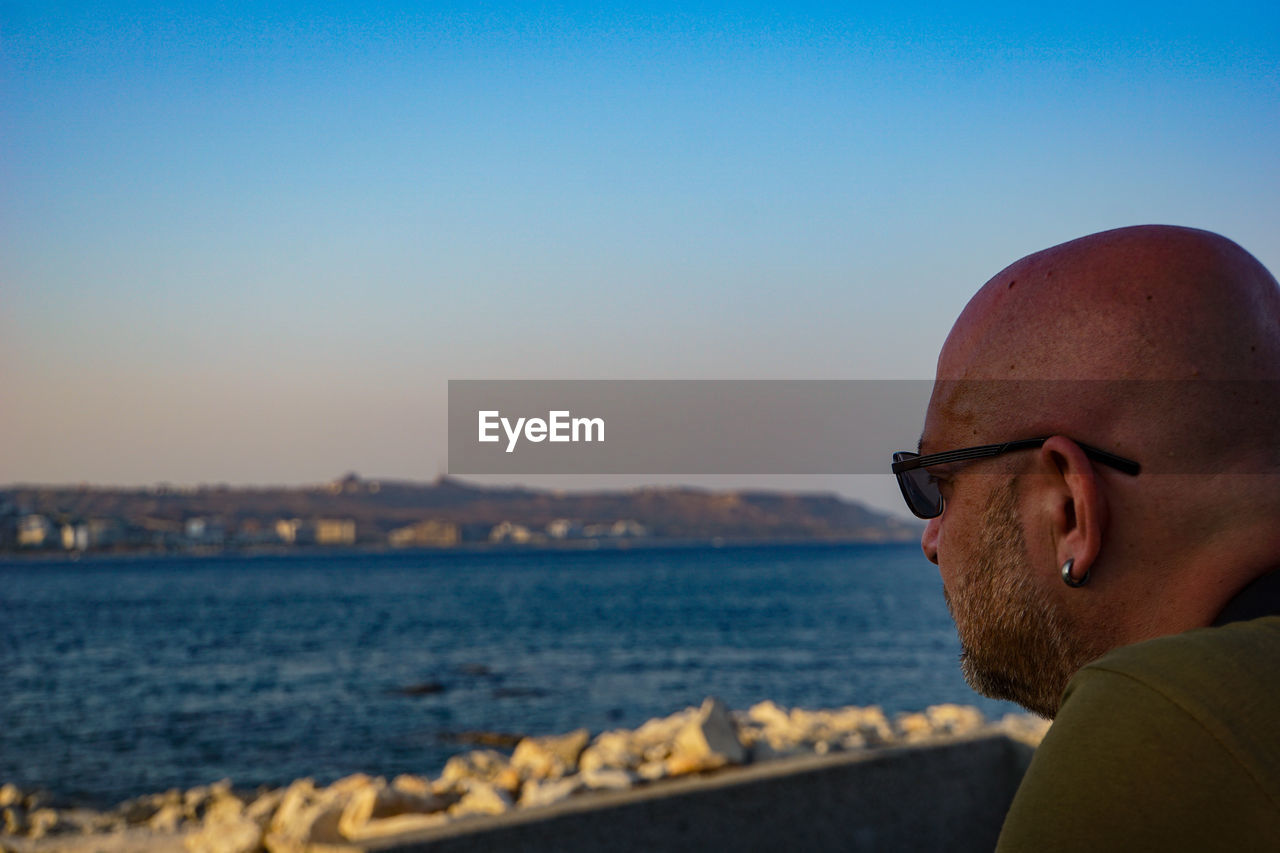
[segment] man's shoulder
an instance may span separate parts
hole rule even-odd
[[[1280,615],[1172,635],[1116,649],[1081,670],[1067,688],[1059,717],[1139,714],[1198,726],[1242,763],[1269,779],[1269,783],[1280,794],[1280,667]]]
[[[1171,678],[1181,680],[1190,669],[1226,667],[1223,677],[1244,676],[1274,671],[1274,662],[1280,658],[1280,615],[1195,630],[1169,635],[1114,649],[1082,669],[1081,674],[1102,669],[1114,672],[1126,672],[1160,680]]]
[[[1064,694],[1063,709],[1069,708],[1076,693],[1089,693],[1126,692],[1126,680],[1154,692],[1201,723],[1217,718],[1248,717],[1261,710],[1269,721],[1280,717],[1280,643],[1280,615],[1216,627],[1197,629],[1115,649],[1080,670]]]
[[[1260,849],[1259,839],[1273,839],[1280,830],[1280,691],[1275,674],[1280,666],[1280,617],[1262,619],[1165,637],[1113,651],[1078,672],[1065,693],[1060,712],[1036,755],[1011,809],[1001,841],[1001,850],[1102,849]]]

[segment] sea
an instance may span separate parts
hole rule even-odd
[[[633,727],[716,696],[738,710],[767,699],[787,707],[881,706],[890,715],[942,703],[972,704],[993,718],[1018,709],[974,694],[958,673],[959,646],[937,572],[915,545],[789,545],[582,550],[438,551],[194,557],[83,558],[77,561],[0,561],[0,781],[47,792],[57,804],[105,807],[133,796],[230,778],[237,787],[277,786],[308,775],[321,784],[351,773],[436,775],[450,756],[473,748],[477,733],[518,736]]]

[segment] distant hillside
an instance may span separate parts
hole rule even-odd
[[[395,531],[426,523],[456,531],[456,542],[496,540],[499,524],[512,541],[528,542],[621,535],[659,539],[909,541],[919,537],[920,525],[880,513],[832,494],[753,491],[712,491],[683,487],[649,487],[624,491],[570,492],[476,486],[443,476],[433,483],[364,480],[350,475],[327,484],[297,488],[155,487],[140,489],[18,485],[0,489],[0,509],[14,526],[32,527],[31,516],[43,517],[58,531],[77,524],[137,531],[167,531],[170,546],[199,529],[202,544],[267,543],[282,519],[353,521],[351,540],[337,544],[385,544]],[[120,537],[134,544],[160,540]],[[209,540],[211,530],[221,538]]]

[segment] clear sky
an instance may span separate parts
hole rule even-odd
[[[1280,272],[1280,8],[1273,4],[984,4],[981,9],[927,4],[714,4],[79,3],[0,1],[0,482],[294,483],[323,481],[351,469],[369,477],[431,478],[444,468],[447,378],[927,378],[950,322],[980,283],[1019,256],[1086,233],[1145,221],[1190,225],[1225,233]],[[831,489],[896,507],[888,477],[757,481],[764,485]]]

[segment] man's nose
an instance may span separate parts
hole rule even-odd
[[[922,535],[921,543],[922,549],[928,560],[936,565],[938,564],[937,553],[937,542],[940,523],[940,517],[936,517],[928,520],[926,527]]]

